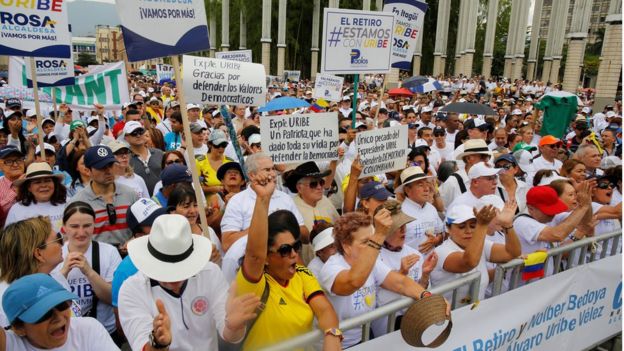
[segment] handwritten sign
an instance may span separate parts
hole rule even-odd
[[[385,128],[362,132],[357,134],[355,139],[357,152],[360,156],[360,160],[363,167],[360,178],[405,168],[407,156],[408,126],[406,125],[394,126],[396,127]]]
[[[319,98],[329,101],[340,101],[342,94],[342,89],[344,78],[342,77],[326,74],[318,73],[315,80],[314,93],[313,97],[318,99]]]

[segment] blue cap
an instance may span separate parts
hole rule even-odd
[[[498,163],[500,161],[504,160],[509,162],[515,165],[517,165],[517,162],[513,155],[514,154],[507,153],[509,154],[504,154],[495,159],[494,164]]]
[[[102,169],[113,163],[117,162],[111,149],[107,146],[103,146],[102,145],[90,147],[86,152],[84,158],[84,165],[88,168]]]
[[[16,146],[12,145],[7,145],[1,148],[0,149],[0,159],[3,159],[12,154],[17,154],[21,156],[25,156],[24,155]]]
[[[76,295],[68,291],[49,275],[40,273],[28,275],[14,281],[3,294],[2,299],[2,306],[6,314],[9,323],[12,324],[18,319],[26,323],[34,323],[43,317],[46,313],[59,304],[65,301],[79,299]]]
[[[173,164],[168,166],[163,169],[161,175],[161,179],[163,187],[173,184],[177,183],[184,182],[192,183],[192,175],[190,171],[187,166],[180,164]]]
[[[370,181],[362,186],[360,190],[359,195],[360,199],[364,199],[373,198],[380,201],[384,201],[388,199],[387,198],[393,195],[386,189],[384,185],[378,182],[374,181]]]

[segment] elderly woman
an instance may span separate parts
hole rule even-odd
[[[431,294],[408,276],[392,270],[384,263],[379,260],[379,254],[393,224],[393,220],[390,211],[384,208],[378,211],[374,218],[366,214],[355,212],[348,213],[339,218],[334,225],[335,243],[338,253],[330,257],[321,270],[320,279],[323,288],[329,293],[331,301],[338,314],[340,320],[348,319],[374,310],[377,306],[377,292],[380,287],[396,293],[418,299]],[[358,328],[344,332],[345,338],[342,345],[346,348],[361,342],[361,332]],[[372,225],[374,219],[375,225]]]
[[[35,162],[28,166],[25,178],[13,182],[18,188],[17,202],[10,209],[6,220],[5,227],[10,224],[25,219],[41,215],[48,217],[52,225],[52,229],[56,232],[60,231],[62,224],[62,219],[66,198],[67,191],[65,187],[62,183],[64,178],[63,174],[54,174],[52,170],[48,164],[44,162]]]
[[[434,250],[438,255],[438,262],[431,275],[431,285],[435,287],[454,280],[460,277],[473,272],[479,272],[481,276],[478,295],[479,300],[484,299],[487,286],[489,282],[488,269],[485,262],[504,263],[521,255],[521,244],[513,229],[513,216],[509,216],[501,225],[501,229],[505,235],[505,244],[497,243],[486,239],[489,224],[496,218],[497,214],[493,206],[486,206],[477,211],[471,207],[464,205],[455,205],[447,212],[446,221],[448,238]],[[468,286],[458,289],[456,297],[460,301],[454,301],[455,306],[465,305],[472,302]],[[453,293],[446,293],[447,298],[451,298]]]
[[[592,191],[592,208],[595,215],[596,223],[594,235],[597,236],[622,230],[622,224],[621,220],[622,216],[622,203],[620,202],[614,206],[610,205],[616,185],[613,183],[611,178],[604,176],[597,178],[597,184]],[[611,252],[612,242],[611,240],[607,246],[607,253]],[[621,237],[620,238],[619,248],[621,252],[622,245]]]
[[[580,161],[576,159],[569,159],[564,161],[561,168],[560,173],[561,176],[566,177],[573,181],[573,183],[577,184],[587,179],[586,172],[586,168],[584,164]]]
[[[299,239],[300,229],[297,220],[293,214],[285,210],[279,210],[269,215],[269,204],[276,185],[273,173],[250,173],[252,190],[257,194],[253,215],[249,229],[248,240],[241,268],[236,277],[239,295],[251,292],[260,297],[265,306],[251,327],[243,346],[244,350],[255,350],[312,330],[314,317],[318,322],[319,328],[324,331],[324,350],[341,350],[342,333],[338,328],[338,319],[332,306],[313,274],[306,268],[297,264],[298,258],[297,252],[302,245]]]

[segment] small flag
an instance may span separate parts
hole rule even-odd
[[[326,108],[329,106],[329,103],[323,99],[322,98],[318,98],[315,103],[308,108],[316,113],[317,113]]]
[[[309,110],[313,111],[313,112],[317,113],[321,112],[321,111],[323,108],[317,104],[316,103],[312,104],[309,108]]]
[[[545,262],[548,256],[546,252],[541,251],[537,251],[528,255],[524,262],[524,267],[522,273],[522,280],[525,281],[535,278],[540,278],[544,276],[544,270]]]

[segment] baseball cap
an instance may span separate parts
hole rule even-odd
[[[499,156],[495,159],[494,164],[496,164],[500,161],[502,161],[504,160],[514,164],[515,165],[517,165],[517,161],[516,160],[512,154],[506,153],[508,154],[503,154]]]
[[[74,131],[75,129],[79,127],[86,128],[86,127],[85,123],[81,120],[75,120],[70,123],[70,131]]]
[[[421,113],[429,113],[433,111],[432,107],[429,106],[429,105],[422,107]]]
[[[525,150],[531,152],[537,150],[537,147],[531,145],[524,142],[520,142],[516,144],[513,149],[512,152],[515,152],[521,150]]]
[[[76,295],[67,290],[48,274],[40,273],[36,273],[24,276],[12,282],[2,296],[2,306],[10,324],[13,324],[18,319],[23,322],[33,324],[43,317],[46,313],[62,302],[78,299]]]
[[[13,154],[17,154],[20,156],[24,156],[24,155],[16,146],[12,145],[7,145],[1,148],[0,149],[0,159],[3,159]]]
[[[5,106],[9,109],[20,107],[20,109],[22,105],[21,100],[20,100],[16,98],[9,98],[5,100]]]
[[[21,111],[17,111],[9,110],[10,111],[6,111],[5,114],[4,118],[7,120],[11,118],[16,117],[20,118],[23,117],[23,113]]]
[[[173,100],[169,102],[169,108],[179,107],[180,105],[179,101]]]
[[[47,143],[44,143],[44,148],[46,151],[50,151],[55,154],[56,153],[56,149],[51,145]],[[36,149],[35,150],[35,155],[37,155],[41,153],[41,150],[40,145],[37,145]]]
[[[190,103],[186,106],[187,111],[193,109],[200,109],[200,106],[196,104]]]
[[[127,211],[126,217],[126,221],[130,230],[135,233],[140,226],[151,226],[157,217],[163,214],[167,214],[167,209],[163,208],[151,199],[141,198],[130,206]]]
[[[485,131],[489,129],[489,124],[481,119],[476,118],[474,119],[469,119],[465,121],[464,126],[465,129],[470,129],[477,128],[482,131]]]
[[[460,224],[465,222],[471,219],[475,219],[476,218],[473,211],[472,207],[465,205],[455,205],[450,208],[447,213],[445,220],[446,225],[449,226],[452,224]]]
[[[476,179],[480,177],[491,176],[497,175],[503,171],[503,169],[491,167],[487,166],[485,162],[479,162],[471,167],[468,173],[468,176],[470,180]]]
[[[538,145],[541,146],[547,145],[562,144],[562,141],[559,139],[551,135],[546,135],[541,138]]]
[[[581,112],[584,113],[589,113],[587,114],[591,113],[591,108],[586,106],[587,107],[583,107]]]
[[[261,143],[261,135],[259,134],[252,134],[248,139],[248,143],[250,144],[254,144]]]
[[[132,106],[136,108],[137,106],[136,102],[132,101],[134,102],[129,102],[125,103],[122,105],[123,109],[127,109],[128,107]]]
[[[107,146],[100,145],[91,147],[86,151],[84,158],[85,167],[89,168],[102,169],[113,163],[117,162],[111,149]]]
[[[87,119],[87,123],[89,126],[92,122],[97,121],[98,121],[98,116],[91,116]]]
[[[319,251],[330,245],[334,243],[333,230],[332,226],[331,228],[327,228],[316,235],[312,241],[312,245],[315,252]]]
[[[196,133],[203,132],[201,131],[208,129],[198,123],[191,123],[190,126],[190,130],[192,133]]]
[[[618,166],[622,165],[622,161],[619,157],[615,156],[608,156],[601,160],[600,168],[604,170],[612,168]]]
[[[217,145],[228,142],[224,132],[223,131],[219,129],[215,129],[210,135],[208,141],[214,145]]]
[[[125,135],[130,134],[139,129],[144,129],[143,125],[140,122],[136,121],[130,121],[126,123],[125,124],[123,130],[123,131]]]
[[[27,118],[34,117],[38,116],[37,115],[37,114],[35,109],[31,109],[27,110],[25,115],[26,115]]]
[[[542,177],[538,185],[548,185],[555,181],[560,180],[568,180],[570,179],[561,176],[555,172],[553,171],[551,175],[549,176]]]
[[[514,109],[511,114],[512,115],[522,115],[522,111],[519,109]]]
[[[376,181],[372,181],[367,183],[362,186],[359,192],[359,198],[364,199],[373,198],[377,200],[384,201],[392,195],[384,186],[384,185]]]
[[[115,153],[124,148],[129,149],[129,145],[124,142],[117,140],[112,140],[112,141],[107,144],[107,145],[111,150],[114,154]]]
[[[555,190],[549,186],[541,185],[529,189],[526,196],[526,202],[528,206],[533,206],[548,216],[552,216],[567,211],[568,207],[559,199]]]
[[[516,163],[520,168],[523,172],[529,173],[535,171],[532,162],[533,157],[531,153],[530,152],[523,149],[522,149],[512,153],[515,159],[516,159]]]
[[[187,166],[180,164],[173,164],[166,167],[162,171],[161,175],[161,179],[163,187],[173,184],[183,182],[192,183],[192,175],[190,171]]]

